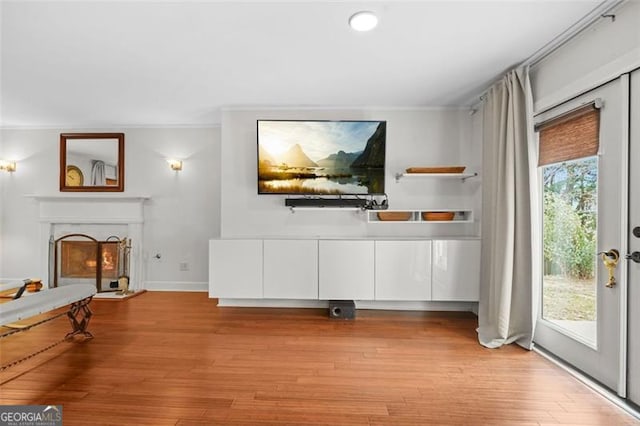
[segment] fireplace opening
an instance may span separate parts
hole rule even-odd
[[[69,234],[52,241],[53,247],[53,269],[52,274],[54,287],[80,283],[95,283],[97,292],[121,291],[126,292],[128,288],[130,243],[130,239],[113,236],[101,241],[84,234]]]

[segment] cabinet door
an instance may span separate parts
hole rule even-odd
[[[264,240],[264,297],[280,299],[318,299],[318,242],[314,240]]]
[[[439,240],[433,241],[432,272],[432,299],[438,301],[479,301],[480,264],[480,240]]]
[[[319,245],[319,298],[323,300],[373,300],[374,296],[374,241],[320,240]]]
[[[209,267],[209,297],[226,298],[263,298],[263,245],[262,240],[210,240]]]
[[[375,241],[375,300],[426,301],[431,300],[431,241]]]

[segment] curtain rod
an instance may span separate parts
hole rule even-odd
[[[519,66],[528,65],[532,66],[538,63],[586,29],[598,20],[604,18],[610,18],[612,22],[615,22],[615,15],[610,13],[615,8],[629,0],[605,0],[586,15],[534,53],[528,58],[523,61]]]
[[[511,69],[515,69],[524,66],[534,66],[586,29],[600,19],[605,18],[610,18],[612,22],[615,22],[615,14],[609,13],[614,9],[629,0],[605,0],[594,8],[590,12],[559,35],[539,49],[521,63]],[[481,93],[478,97],[480,102],[484,101],[489,88],[499,81],[504,76],[502,75],[489,84]]]

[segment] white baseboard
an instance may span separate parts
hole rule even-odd
[[[479,316],[479,301],[478,303],[474,303],[474,308],[473,306],[472,312],[477,316]]]
[[[208,292],[209,285],[208,282],[187,282],[165,281],[146,281],[143,288],[149,291],[176,291],[199,292]]]

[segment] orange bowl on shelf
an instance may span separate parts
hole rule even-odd
[[[406,173],[462,173],[466,168],[466,166],[438,166],[436,167],[410,167],[406,169]]]
[[[377,212],[377,216],[380,221],[408,221],[411,217],[411,212]]]
[[[428,221],[452,221],[455,215],[455,212],[448,212],[434,211],[429,212],[422,212],[422,216],[423,220]]]

